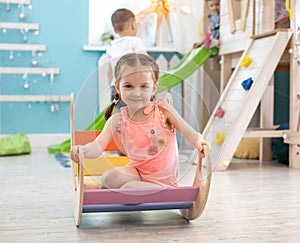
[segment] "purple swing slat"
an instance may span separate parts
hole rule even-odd
[[[106,204],[100,205],[102,204],[92,205],[83,205],[82,212],[83,213],[104,212],[117,212],[136,211],[140,211],[161,210],[182,209],[192,208],[194,202],[192,201],[190,202],[172,202],[152,203],[130,204]]]

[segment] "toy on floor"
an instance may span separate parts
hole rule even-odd
[[[69,155],[59,152],[55,154],[55,159],[64,167],[71,167],[71,160]]]
[[[20,133],[18,134],[11,135],[1,138],[0,141],[0,156],[16,155],[29,154],[31,153],[31,148],[29,138],[24,134]]]

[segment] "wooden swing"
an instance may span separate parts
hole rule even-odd
[[[140,211],[151,210],[157,210],[180,209],[180,212],[185,219],[192,220],[200,216],[204,209],[207,201],[211,179],[211,163],[208,156],[204,159],[198,156],[197,163],[193,185],[174,188],[130,188],[122,189],[84,189],[84,184],[90,177],[94,178],[100,175],[107,169],[117,166],[122,166],[129,162],[127,156],[102,156],[96,159],[85,159],[80,148],[80,163],[76,163],[72,162],[73,180],[74,219],[76,226],[80,225],[83,213],[102,212]],[[71,139],[72,145],[83,145],[94,140],[101,131],[74,131],[74,96],[71,94]],[[119,150],[112,140],[111,143],[107,146],[106,151]],[[206,175],[203,175],[202,166],[202,161],[205,160],[205,167]]]

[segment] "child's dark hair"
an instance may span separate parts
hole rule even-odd
[[[127,28],[127,24],[128,25],[130,20],[135,20],[135,15],[129,10],[125,8],[120,8],[122,9],[118,9],[112,14],[111,19],[111,21],[115,31],[118,32],[122,31]]]
[[[116,62],[115,71],[114,75],[115,73],[116,82],[118,82],[124,77],[131,73],[125,72],[128,67],[132,69],[133,67],[134,72],[145,71],[151,71],[153,76],[153,81],[157,82],[159,75],[159,67],[158,65],[153,58],[147,55],[143,54],[134,53],[130,53],[121,57],[117,63]],[[114,100],[110,106],[107,109],[105,113],[105,118],[107,121],[111,115],[114,108],[118,103],[121,97],[120,97],[118,93],[114,96]]]

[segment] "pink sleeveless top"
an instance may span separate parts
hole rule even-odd
[[[128,107],[122,107],[120,113],[120,124],[119,128],[120,140],[127,155],[130,161],[128,165],[135,168],[140,174],[142,181],[150,182],[164,186],[177,186],[178,172],[178,152],[176,136],[174,129],[168,129],[166,126],[163,113],[159,109],[157,102],[154,102],[144,109],[145,114],[151,114],[150,118],[142,122],[136,122],[129,119],[128,112]]]

